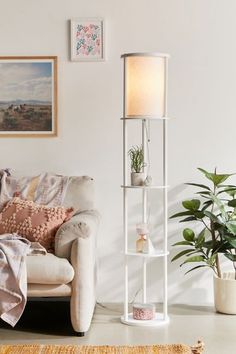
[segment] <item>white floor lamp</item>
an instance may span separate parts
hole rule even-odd
[[[124,236],[125,281],[124,302],[124,313],[120,321],[126,324],[140,326],[156,326],[168,322],[167,289],[167,258],[168,254],[167,243],[167,222],[168,218],[167,211],[167,118],[167,93],[168,61],[169,55],[160,53],[129,53],[121,56],[124,61],[123,109],[123,186],[123,214]],[[163,139],[162,178],[162,182],[158,184],[135,186],[130,185],[127,173],[127,156],[128,148],[127,123],[133,120],[140,120],[142,123],[142,144],[144,156],[146,159],[146,122],[150,120],[162,122]],[[163,191],[163,249],[150,254],[138,253],[128,248],[128,191],[131,189],[142,189],[142,222],[147,224],[147,194],[153,189],[159,189]],[[155,257],[159,257],[163,259],[163,311],[155,314],[153,320],[137,320],[133,318],[133,314],[128,312],[129,297],[128,295],[129,291],[128,270],[130,257],[142,257],[142,303],[147,305],[147,263],[149,258]],[[143,170],[145,173],[146,166]]]

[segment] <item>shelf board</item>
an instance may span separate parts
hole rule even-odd
[[[149,258],[158,257],[163,257],[169,255],[169,252],[157,251],[155,253],[149,254],[143,253],[139,253],[134,250],[127,250],[129,251],[125,253],[126,256],[130,256],[143,257]]]
[[[143,186],[139,186],[125,185],[121,185],[121,188],[130,189],[166,189],[170,186],[166,185],[167,186],[163,185],[157,185]]]
[[[122,120],[146,120],[161,121],[172,119],[169,117],[123,117],[119,119]]]
[[[154,327],[167,324],[169,322],[169,318],[165,319],[164,320],[164,315],[161,313],[156,313],[155,315],[155,319],[151,320],[137,320],[133,319],[133,314],[129,312],[127,320],[123,315],[121,318],[121,322],[128,325],[137,326],[145,326]]]

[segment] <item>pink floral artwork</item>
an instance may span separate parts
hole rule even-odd
[[[103,20],[92,20],[88,21],[80,19],[82,20],[75,20],[71,22],[72,30],[71,35],[72,33],[72,60],[99,60],[103,59]]]

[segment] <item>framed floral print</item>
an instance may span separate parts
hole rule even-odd
[[[57,135],[57,57],[53,56],[42,56],[36,57],[28,56],[12,57],[0,57],[0,137],[49,137]]]
[[[100,18],[79,18],[71,20],[71,61],[104,61],[104,20]]]

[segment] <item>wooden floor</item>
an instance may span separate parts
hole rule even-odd
[[[174,305],[170,306],[170,320],[169,324],[156,328],[131,327],[120,323],[120,317],[123,307],[119,304],[111,304],[97,305],[90,331],[82,338],[76,337],[70,324],[69,305],[68,301],[58,302],[33,301],[28,303],[24,313],[19,322],[14,329],[3,322],[0,322],[0,343],[5,344],[38,343],[50,344],[107,345],[126,345],[174,343],[183,343],[192,345],[199,339],[203,340],[206,345],[206,354],[236,354],[236,316],[230,316],[215,313],[213,307],[198,307],[183,305]]]

